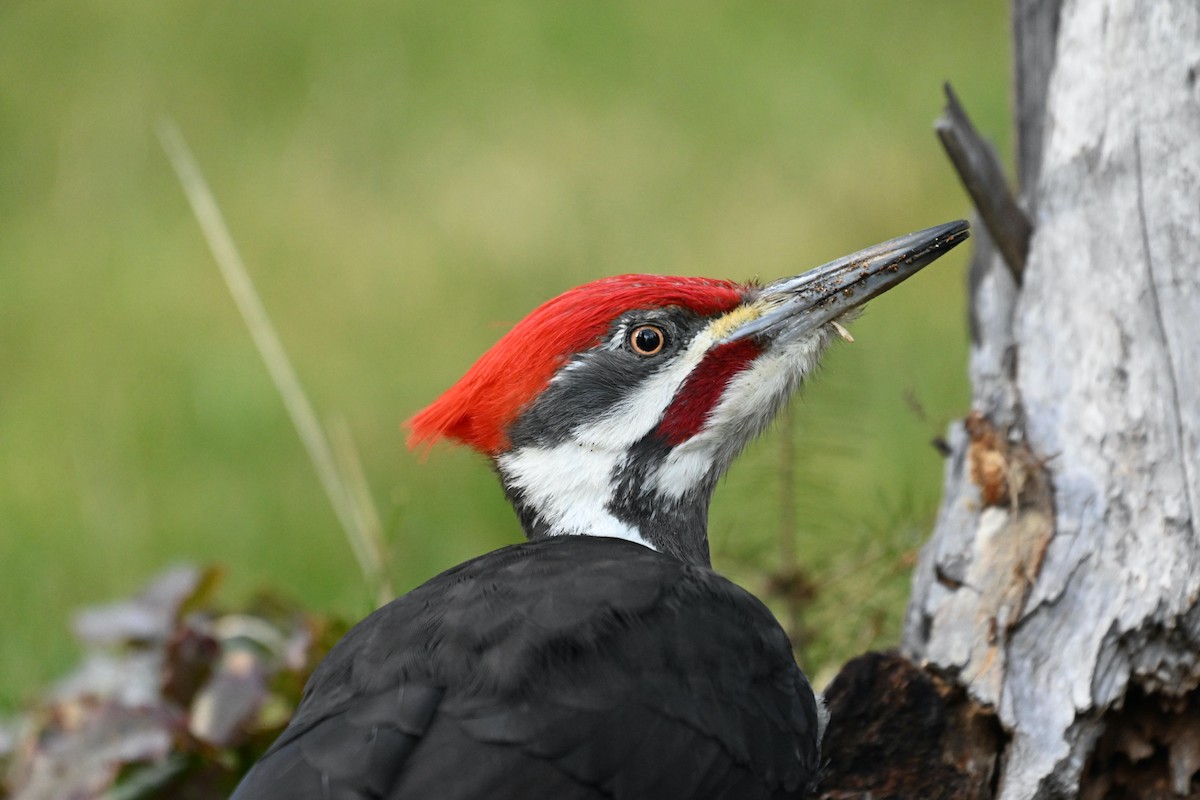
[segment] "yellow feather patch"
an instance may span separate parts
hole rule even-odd
[[[765,310],[763,302],[759,301],[754,303],[741,305],[712,321],[707,328],[707,333],[711,336],[713,341],[720,341],[743,325],[761,317]]]

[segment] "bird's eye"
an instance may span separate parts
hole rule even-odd
[[[634,352],[642,356],[652,356],[661,352],[665,344],[666,338],[662,329],[653,325],[642,325],[633,329],[629,336],[629,342]]]

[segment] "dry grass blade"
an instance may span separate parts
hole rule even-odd
[[[236,304],[311,460],[364,576],[378,599],[390,599],[391,591],[386,574],[382,538],[378,533],[378,517],[362,480],[359,491],[353,491],[345,473],[340,469],[329,441],[270,320],[212,194],[177,127],[165,120],[158,129],[160,141],[181,183],[190,205]],[[370,520],[375,520],[375,530],[371,530]],[[354,453],[352,445],[347,452]]]
[[[349,425],[343,417],[335,416],[327,424],[343,482],[352,500],[350,507],[356,518],[356,528],[363,535],[347,537],[370,584],[377,589],[376,603],[381,605],[391,600],[395,595],[387,570],[389,552],[382,533],[382,524],[370,494],[369,487]]]

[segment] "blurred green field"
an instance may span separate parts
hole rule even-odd
[[[233,598],[264,586],[355,618],[370,608],[370,594],[199,233],[153,132],[162,117],[174,118],[201,162],[289,352],[321,413],[344,416],[353,431],[394,552],[393,577],[404,589],[467,557],[518,539],[518,527],[482,459],[444,448],[423,459],[405,450],[400,423],[445,388],[510,324],[546,297],[597,276],[638,271],[772,279],[885,238],[970,213],[930,127],[951,79],[980,127],[1008,152],[1007,3],[865,2],[684,3],[606,2],[379,3],[14,0],[0,8],[0,668],[0,710],[14,707],[72,663],[69,610],[131,591],[160,567],[182,560],[226,564]],[[908,561],[930,526],[940,491],[941,461],[928,441],[966,409],[963,249],[874,304],[795,407],[797,547],[819,590],[805,614],[805,661],[813,671],[896,637],[908,585]],[[718,565],[761,591],[760,569],[772,561],[780,516],[779,431],[743,456],[715,498],[712,531]]]

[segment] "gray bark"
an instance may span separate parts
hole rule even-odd
[[[973,415],[951,429],[944,498],[933,537],[921,554],[906,622],[904,646],[910,655],[960,682],[975,701],[994,709],[1010,738],[1000,761],[999,798],[1105,797],[1104,779],[1095,776],[1097,753],[1115,751],[1136,767],[1160,749],[1167,763],[1169,791],[1184,797],[1200,791],[1200,748],[1194,710],[1200,676],[1200,364],[1200,5],[1194,0],[1072,0],[1045,2],[1015,0],[1014,15],[1019,178],[1033,230],[1020,286],[980,229],[971,278]],[[1140,741],[1112,738],[1135,698],[1192,715],[1168,731],[1139,732]]]

